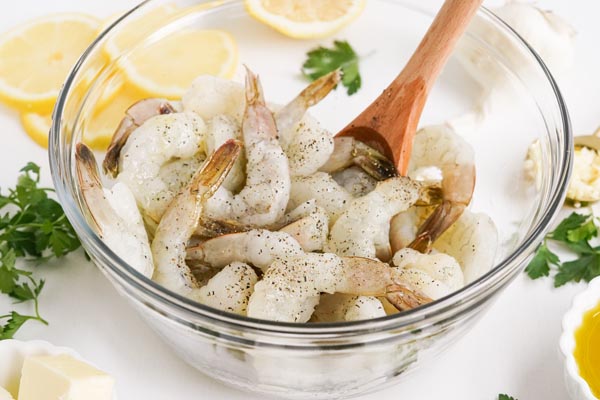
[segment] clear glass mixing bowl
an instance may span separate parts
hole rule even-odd
[[[50,160],[57,193],[88,254],[119,291],[179,356],[203,373],[243,390],[291,398],[337,398],[361,394],[401,381],[416,366],[426,367],[433,357],[469,330],[496,296],[523,269],[563,201],[571,164],[572,140],[566,107],[553,79],[543,63],[519,36],[490,12],[482,8],[461,44],[462,51],[475,57],[471,66],[501,76],[507,101],[472,132],[464,133],[476,152],[477,184],[472,209],[488,213],[499,227],[500,241],[496,264],[486,275],[451,295],[415,310],[375,320],[334,324],[287,324],[255,320],[211,309],[168,291],[139,274],[105,246],[88,222],[89,211],[84,204],[74,170],[74,151],[76,142],[94,140],[87,135],[88,127],[100,123],[109,123],[99,109],[133,101],[121,88],[124,74],[135,55],[187,28],[225,29],[237,40],[241,61],[260,73],[268,100],[281,103],[294,96],[306,83],[298,72],[307,51],[330,40],[292,40],[249,18],[241,1],[210,3],[193,0],[148,0],[112,24],[83,55],[66,82],[56,105],[50,139]],[[436,8],[426,9],[421,1],[370,0],[361,18],[334,37],[348,40],[362,56],[363,89],[352,98],[339,89],[313,110],[313,114],[334,132],[370,103],[401,69],[430,24]],[[454,55],[433,90],[421,123],[438,123],[473,108],[480,89]],[[107,57],[106,41],[141,15],[158,7],[170,7],[155,13],[154,25],[135,26],[133,39],[120,44],[123,49]],[[537,188],[523,178],[523,159],[532,140],[539,139],[542,150],[540,176]],[[177,54],[164,54],[177,69]],[[175,76],[176,70],[164,69],[164,77]]]

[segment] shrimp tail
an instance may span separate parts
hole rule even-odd
[[[103,172],[115,178],[119,171],[119,161],[122,148],[124,147],[132,132],[147,120],[156,115],[162,115],[176,112],[176,110],[168,100],[160,99],[145,99],[137,102],[127,109],[126,115],[122,120],[114,133],[104,159],[103,164]]]
[[[395,283],[386,287],[386,298],[394,307],[400,311],[409,310],[433,301],[432,299],[416,291],[412,290],[405,285],[399,283]]]
[[[264,105],[265,103],[263,92],[259,77],[251,70],[245,65],[246,73],[246,90],[245,94],[246,98],[247,106],[258,105]]]
[[[442,170],[444,177],[442,184],[442,189],[443,201],[435,209],[419,229],[415,238],[409,247],[423,253],[428,252],[435,241],[460,218],[464,211],[471,201],[475,185],[475,169],[474,165],[460,165],[462,166],[443,167]]]
[[[302,91],[290,104],[297,102],[302,104],[305,109],[313,106],[320,102],[324,98],[335,88],[340,81],[342,76],[340,68],[333,71],[321,77],[313,82]]]
[[[396,167],[392,161],[391,161],[381,153],[369,146],[352,138],[346,137],[336,137],[334,140],[334,150],[329,159],[320,169],[320,171],[331,173],[350,167],[351,165],[355,165],[359,167],[376,180],[380,181],[399,176]]]
[[[211,197],[224,181],[239,155],[243,146],[241,142],[236,140],[231,139],[226,142],[215,151],[201,169],[193,176],[191,184],[187,187],[191,194],[200,196],[203,201]]]
[[[89,207],[93,204],[96,211],[89,214],[98,230],[100,230],[101,222],[107,222],[111,220],[111,216],[105,213],[107,200],[106,200],[98,168],[94,154],[83,142],[76,145],[76,167],[78,180],[83,196],[84,201]]]
[[[437,206],[433,212],[419,229],[415,238],[409,245],[408,247],[423,253],[429,252],[433,244],[462,214],[467,206],[461,204],[457,204],[446,200]]]
[[[353,160],[354,164],[361,168],[372,177],[378,181],[382,181],[390,178],[399,176],[395,164],[382,154],[373,148],[364,144],[361,142],[355,141],[355,145],[353,151]]]

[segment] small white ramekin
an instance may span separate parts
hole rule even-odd
[[[570,309],[565,315],[562,322],[562,334],[560,340],[560,350],[563,356],[565,381],[569,395],[574,400],[597,400],[586,381],[581,377],[574,357],[575,341],[575,331],[580,327],[585,313],[600,303],[600,276],[590,282],[588,288],[574,298],[573,303]]]
[[[17,394],[22,368],[26,356],[68,354],[80,360],[85,361],[75,351],[69,348],[56,346],[44,341],[30,341],[4,340],[0,342],[0,386],[8,390],[14,398],[17,398]]]

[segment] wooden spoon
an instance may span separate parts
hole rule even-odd
[[[394,162],[400,175],[406,175],[416,129],[429,92],[441,70],[452,52],[456,43],[463,33],[483,0],[446,0],[420,44],[402,71],[377,99],[336,136],[350,136],[363,142],[380,151]]]

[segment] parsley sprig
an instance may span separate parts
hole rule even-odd
[[[554,286],[559,287],[571,281],[578,282],[582,280],[589,281],[600,274],[600,246],[593,246],[590,241],[598,236],[598,228],[596,224],[596,218],[592,215],[586,215],[573,212],[558,225],[555,230],[548,234],[525,270],[531,279],[535,279],[545,276],[549,276],[551,270],[556,270],[554,277]],[[548,246],[549,240],[557,243],[574,253],[577,257],[572,260],[563,262]]]
[[[307,59],[304,63],[302,69],[303,74],[312,81],[317,79],[339,68],[342,72],[342,83],[347,89],[348,96],[355,93],[361,88],[361,78],[359,70],[359,57],[347,41],[343,41],[335,40],[332,48],[326,48],[321,46],[308,52]]]
[[[43,279],[36,280],[31,272],[15,267],[19,258],[30,260],[43,261],[56,257],[60,257],[79,248],[80,243],[60,204],[48,196],[54,189],[39,187],[40,179],[40,167],[33,163],[28,163],[22,170],[15,187],[8,190],[7,194],[0,193],[0,292],[9,296],[19,303],[34,301],[34,315],[22,315],[15,311],[0,316],[0,340],[12,338],[17,331],[29,320],[35,320],[47,324],[39,312],[39,297],[45,283]]]
[[[498,399],[499,400],[518,400],[508,395],[504,394],[499,394]]]

